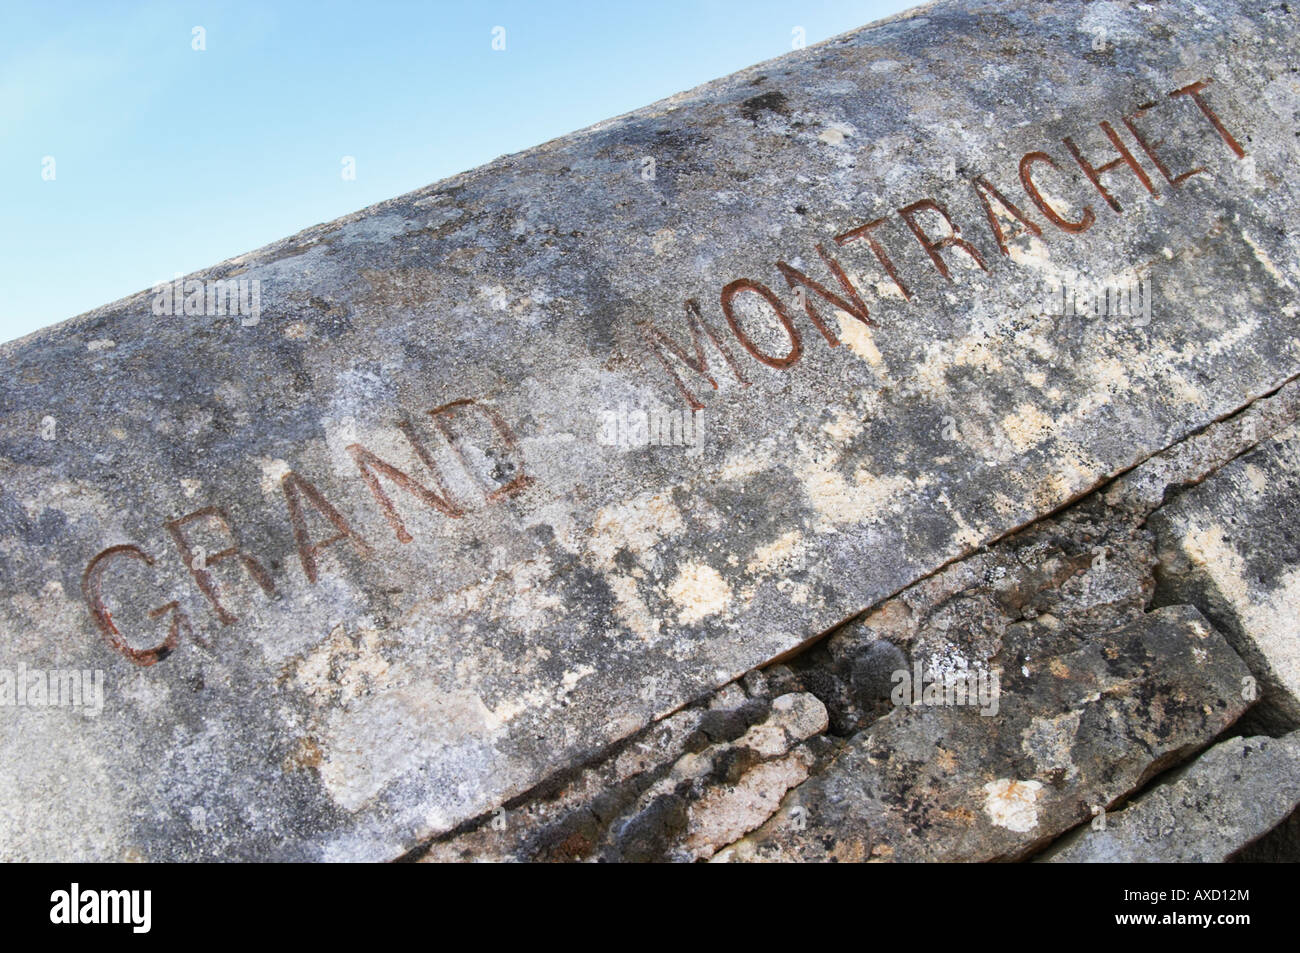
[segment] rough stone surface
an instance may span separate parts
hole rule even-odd
[[[766,708],[764,700],[783,693],[814,692],[831,711],[823,734],[813,739],[816,756],[809,774],[827,771],[848,739],[889,713],[894,672],[911,668],[913,657],[931,665],[958,656],[979,666],[995,656],[1008,629],[1031,622],[1085,638],[1142,619],[1155,590],[1153,538],[1144,525],[1152,512],[1181,487],[1195,486],[1267,436],[1287,429],[1300,412],[1296,385],[1292,384],[1175,445],[1075,505],[917,583],[798,655],[749,673],[697,707],[679,713],[629,740],[625,749],[584,770],[578,779],[560,779],[519,800],[505,816],[493,816],[427,846],[421,856],[427,860],[523,860],[622,859],[609,845],[607,832],[644,813],[631,829],[643,829],[659,812],[637,807],[634,796],[659,779],[687,747],[697,751],[742,732]],[[684,804],[703,798],[717,781],[678,788],[677,827],[659,836],[656,859],[708,856],[706,851],[687,852]],[[1278,861],[1300,859],[1294,818],[1236,853],[1234,859]],[[759,758],[734,759],[722,747],[713,753],[736,779],[763,762]],[[714,853],[725,848],[726,827],[720,824],[708,829]],[[1040,831],[1016,831],[1025,851],[1043,839]],[[769,800],[750,800],[751,816],[776,813]],[[805,824],[808,812],[792,803],[790,819]],[[1038,666],[1039,677],[1054,678],[1050,666]],[[693,727],[704,723],[712,734]]]
[[[825,771],[798,787],[759,830],[717,855],[718,861],[985,861],[1023,857],[1091,815],[1093,808],[1109,806],[1217,735],[1248,707],[1238,688],[1246,667],[1193,608],[1164,608],[1112,633],[1085,638],[1044,620],[1009,627],[992,662],[1003,671],[1000,711],[990,717],[969,706],[901,706],[854,736]]]
[[[427,860],[523,860],[620,859],[598,832],[622,826],[640,812],[634,797],[660,778],[687,747],[696,751],[739,734],[766,709],[764,700],[781,693],[814,692],[831,710],[824,734],[812,740],[818,755],[809,771],[815,775],[831,766],[846,740],[889,712],[894,672],[912,666],[908,653],[930,665],[956,655],[980,665],[993,658],[1008,627],[1030,621],[1086,637],[1142,618],[1155,590],[1153,540],[1145,525],[1152,511],[1179,488],[1198,484],[1264,437],[1286,429],[1300,414],[1294,383],[1175,445],[1071,507],[921,581],[794,657],[749,673],[692,710],[683,711],[628,740],[626,747],[583,771],[578,779],[559,779],[513,804],[508,816],[494,816],[428,845],[420,855]],[[1298,860],[1294,818],[1235,854],[1233,859]],[[657,858],[708,855],[685,850],[685,802],[704,797],[712,782],[680,788],[677,815],[683,823],[660,837]],[[759,758],[735,759],[724,748],[714,751],[734,778],[763,762]],[[713,852],[725,847],[725,827],[712,827]],[[770,801],[749,801],[755,816],[772,808]],[[1017,832],[1027,845],[1041,841],[1041,833]],[[657,813],[651,810],[631,828],[644,827]],[[807,821],[792,805],[791,817]]]
[[[690,861],[710,858],[716,850],[759,826],[776,811],[787,790],[803,782],[826,753],[826,745],[803,745],[827,729],[826,707],[811,693],[787,693],[771,699],[759,683],[749,695],[733,683],[715,695],[706,706],[680,712],[602,761],[459,833],[424,846],[415,859],[427,862],[464,861]]]
[[[1300,733],[1292,733],[1282,738],[1238,737],[1220,743],[1198,757],[1177,779],[1160,785],[1121,810],[1085,826],[1042,858],[1054,862],[1165,863],[1177,862],[1220,863],[1281,823],[1300,803]]]
[[[1300,862],[1300,809],[1296,809],[1284,822],[1262,837],[1244,847],[1229,857],[1228,861],[1232,863],[1293,863]]]
[[[1293,16],[1281,4],[941,3],[790,55],[299,235],[191,277],[260,281],[259,323],[208,313],[159,317],[145,292],[5,347],[0,402],[0,626],[9,668],[105,670],[103,714],[18,708],[0,722],[0,855],[6,859],[387,858],[466,834],[555,777],[616,771],[601,760],[657,721],[694,718],[694,703],[956,559],[1043,516],[1297,376],[1296,91]],[[591,828],[623,857],[706,856],[705,840],[750,826],[805,769],[812,783],[830,740],[820,733],[772,759],[747,746],[709,756],[718,782],[637,800],[627,825]],[[1151,320],[1054,316],[1038,303],[1048,282],[1089,294],[1151,275]],[[835,733],[876,714],[877,670],[845,663],[815,689]],[[755,712],[816,674],[795,664],[709,712],[725,747],[768,716]],[[644,431],[639,410],[686,411],[703,404],[689,446],[606,447]],[[1179,682],[1203,705],[1217,673],[1141,672],[1153,692]],[[1234,710],[1164,721],[1181,750]],[[1070,148],[1098,167],[1114,155],[1110,128],[1145,172],[1119,165],[1090,184]],[[1042,783],[1052,827],[1067,817],[1052,779],[1017,778],[1011,762],[991,783]],[[1114,739],[1122,780],[1149,769]],[[1075,552],[1042,579],[1075,578],[1085,554]],[[1090,676],[1105,682],[1109,662],[1076,646]],[[980,849],[1015,853],[1024,842],[999,833]],[[649,791],[662,764],[623,774]],[[1020,787],[997,793],[1019,825]],[[980,651],[997,655],[995,619]],[[927,199],[944,205],[963,244]]]
[[[1195,604],[1220,627],[1254,672],[1261,698],[1254,716],[1266,727],[1283,730],[1300,726],[1300,428],[1290,426],[1159,510],[1149,521],[1160,540],[1159,601]]]
[[[1300,417],[1300,382],[1290,381],[1274,393],[1256,401],[1228,419],[1217,421],[1124,474],[1107,487],[1104,499],[1106,506],[1132,519],[1144,519],[1163,504],[1170,493],[1200,483],[1208,476],[1264,440],[1290,428]]]

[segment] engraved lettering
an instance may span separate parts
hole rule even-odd
[[[1155,102],[1149,102],[1139,106],[1134,112],[1122,118],[1123,123],[1157,169],[1172,186],[1177,187],[1188,178],[1198,173],[1206,171],[1206,167],[1199,166],[1175,176],[1171,174],[1158,155],[1156,149],[1163,144],[1163,140],[1148,141],[1133,122],[1155,106]]]
[[[721,303],[724,314],[736,338],[751,355],[765,365],[778,369],[788,368],[798,361],[803,353],[800,336],[783,304],[771,290],[761,283],[746,278],[733,281],[724,287],[721,294]],[[747,290],[760,296],[772,307],[791,342],[790,350],[784,357],[776,357],[761,351],[743,331],[734,312],[733,299]]]
[[[1171,98],[1186,95],[1190,96],[1210,122],[1223,140],[1238,158],[1244,158],[1246,154],[1242,146],[1231,134],[1201,95],[1200,91],[1206,88],[1212,80],[1207,78],[1187,85],[1168,94]]]
[[[1111,125],[1105,121],[1101,121],[1099,125],[1117,150],[1119,156],[1095,168],[1083,155],[1072,139],[1067,136],[1062,141],[1096,189],[1116,213],[1122,213],[1122,208],[1111,192],[1105,187],[1100,178],[1101,174],[1118,168],[1125,164],[1137,177],[1142,184],[1153,197],[1158,195],[1146,172],[1123,143]]]
[[[859,239],[865,240],[880,264],[906,300],[910,300],[911,292],[901,279],[892,260],[884,248],[871,232],[885,222],[886,218],[879,218],[833,237],[834,241],[842,246]]]
[[[823,246],[818,243],[816,250],[848,296],[848,300],[783,261],[777,261],[776,266],[792,289],[798,286],[811,290],[831,303],[834,307],[851,315],[864,324],[873,325],[868,309],[851,281],[838,262],[827,254]],[[818,314],[810,297],[806,293],[803,297],[804,307],[811,320],[831,346],[838,346],[839,340],[828,328]]]
[[[1004,231],[995,212],[990,196],[1017,220],[1029,234],[1039,238],[1042,234],[1041,229],[1016,206],[982,176],[977,176],[971,181],[984,207],[992,231],[1004,256],[1009,256],[1010,252]]]
[[[394,505],[380,484],[378,475],[382,475],[429,506],[450,517],[457,518],[464,515],[464,511],[452,502],[439,470],[410,424],[403,421],[400,427],[421,460],[431,472],[438,493],[414,480],[411,476],[378,457],[359,443],[350,444],[347,448],[370,490],[400,542],[409,543],[413,538],[406,529]]]
[[[737,361],[704,320],[698,302],[693,298],[685,302],[687,328],[694,354],[693,359],[682,346],[649,321],[642,322],[637,326],[693,411],[702,409],[706,406],[689,390],[674,366],[668,360],[669,353],[696,373],[706,379],[714,390],[718,390],[718,383],[711,372],[704,346],[706,338],[721,354],[742,388],[750,386]]]
[[[957,248],[965,252],[987,273],[988,269],[982,257],[976,248],[961,236],[960,229],[953,223],[947,210],[935,200],[926,198],[897,210],[943,277],[952,280],[948,267],[940,254],[941,250],[948,247]],[[920,211],[931,211],[943,218],[949,233],[937,239],[930,238],[915,219]]]
[[[500,414],[492,408],[472,399],[462,399],[447,403],[428,412],[435,423],[461,461],[467,472],[474,474],[475,470],[466,456],[462,444],[450,427],[450,420],[457,415],[472,410],[484,416],[504,445],[506,452],[505,459],[496,461],[496,469],[503,472],[509,479],[486,492],[486,499],[489,503],[518,494],[532,483],[532,478],[525,471],[523,457],[514,435]]]
[[[281,484],[301,564],[308,581],[314,584],[318,576],[316,554],[331,545],[344,540],[351,543],[359,556],[366,557],[372,551],[364,539],[352,529],[343,516],[329,503],[315,486],[291,470],[282,477]],[[302,497],[336,529],[335,534],[319,542],[312,543],[301,501]]]
[[[242,551],[233,528],[224,512],[217,507],[211,506],[193,512],[164,524],[177,546],[183,561],[193,576],[200,590],[211,604],[223,626],[238,620],[221,602],[219,589],[208,570],[220,561],[233,557],[238,558],[248,574],[260,587],[268,597],[274,595],[275,589],[269,574],[254,557]],[[195,521],[211,521],[216,523],[220,531],[232,540],[232,545],[215,553],[205,553],[201,559],[196,558],[196,552],[184,533],[184,526]]]
[[[171,621],[167,634],[162,643],[147,649],[136,649],[130,646],[112,619],[112,614],[105,602],[102,591],[103,575],[111,561],[120,557],[141,561],[152,567],[154,559],[135,545],[118,545],[104,550],[95,556],[88,565],[83,576],[82,590],[97,625],[110,646],[135,664],[147,667],[159,662],[176,649],[179,643],[181,626],[191,633],[189,621],[175,600],[148,612],[151,619],[170,611]]]
[[[1024,155],[1019,164],[1019,171],[1022,184],[1026,192],[1035,203],[1046,218],[1059,228],[1069,233],[1080,233],[1087,230],[1094,223],[1095,215],[1090,206],[1085,206],[1078,220],[1073,222],[1066,219],[1046,200],[1032,179],[1030,171],[1034,163],[1043,163],[1054,169],[1060,170],[1053,158],[1046,153],[1034,151]]]

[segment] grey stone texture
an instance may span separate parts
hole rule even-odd
[[[781,693],[810,693],[822,700],[828,715],[822,733],[804,739],[800,763],[816,781],[791,788],[777,807],[769,800],[745,800],[745,822],[783,812],[771,827],[808,831],[814,802],[832,785],[843,795],[842,753],[870,739],[878,763],[895,751],[918,751],[914,732],[891,729],[893,673],[921,664],[951,670],[953,658],[975,667],[1020,663],[1022,676],[1057,680],[1070,666],[1053,655],[1063,646],[1084,647],[1117,627],[1151,624],[1147,611],[1156,593],[1154,537],[1147,527],[1151,513],[1180,490],[1214,478],[1214,472],[1272,433],[1284,431],[1300,412],[1295,383],[1157,455],[1078,503],[912,585],[823,640],[745,677],[635,736],[578,775],[558,776],[497,814],[433,841],[414,855],[426,860],[627,860],[614,839],[616,830],[655,831],[653,859],[687,859],[686,818],[696,801],[726,802],[726,786],[749,790],[771,777],[774,767],[742,782],[747,772],[764,761],[754,754],[737,757],[733,744]],[[1022,778],[1045,787],[1004,785],[1002,818],[1026,829],[998,831],[1010,844],[977,843],[976,858],[1031,856],[1045,841],[1103,810],[1120,807],[1145,784],[1165,783],[1220,727],[1195,728],[1196,708],[1181,704],[1158,710],[1197,742],[1161,758],[1137,745],[1134,760],[1150,759],[1146,769],[1116,775],[1122,783],[1109,791],[1079,775]],[[899,800],[864,822],[865,798],[854,792],[843,796],[841,813],[816,822],[820,837],[757,852],[755,839],[709,845],[717,859],[896,859],[887,818],[911,811],[918,799]],[[1068,695],[1044,691],[1015,697],[1016,709],[1000,704],[997,717],[975,718],[985,736],[980,753],[1023,746],[1025,718],[1038,725],[1036,747],[1052,737],[1043,726],[1074,723]],[[944,729],[928,770],[942,772],[943,790],[925,790],[932,813],[974,821],[945,807],[990,782],[983,769],[998,756],[953,757],[949,746],[962,734]],[[1233,859],[1300,860],[1293,819],[1233,853]],[[641,793],[660,783],[688,749],[727,771],[676,782],[671,800],[646,804]],[[1222,651],[1215,656],[1235,713],[1250,704],[1246,671],[1233,653]],[[949,857],[971,833],[952,823],[924,832],[932,850]],[[1012,809],[1032,793],[1035,823],[1029,827]],[[1099,745],[1104,739],[1077,732],[1062,744]],[[1060,808],[1072,795],[1080,800],[1076,815]],[[1015,646],[1029,641],[1034,650],[1017,658]],[[1193,645],[1192,662],[1210,663]],[[1195,609],[1173,609],[1196,620]]]
[[[1196,604],[1223,631],[1257,676],[1260,705],[1253,713],[1264,726],[1280,731],[1300,726],[1300,428],[1292,427],[1280,432],[1160,509],[1150,520],[1160,543],[1160,601]]]
[[[1282,823],[1300,802],[1300,733],[1294,732],[1278,739],[1262,736],[1230,738],[1202,754],[1174,780],[1162,784],[1115,813],[1096,818],[1042,858],[1054,862],[1159,863],[1221,863]]]
[[[1093,808],[1106,807],[1213,738],[1247,708],[1238,688],[1245,667],[1193,608],[1160,609],[1123,629],[1085,640],[1048,622],[1022,623],[1008,629],[992,662],[1001,670],[1001,705],[994,715],[972,706],[901,706],[853,736],[826,770],[797,788],[765,825],[718,856],[722,859],[745,861],[990,861],[1022,858],[1080,822]]]
[[[702,860],[743,834],[786,851],[794,842],[756,825],[771,805],[814,783],[831,736],[813,733],[811,704],[721,759],[643,804],[661,766],[609,768],[603,761],[728,692],[764,706],[815,695],[833,732],[850,733],[881,714],[874,669],[849,653],[820,668],[809,661],[861,636],[794,654],[864,610],[1053,512],[1300,374],[1296,319],[1296,35],[1282,6],[1260,2],[1140,4],[933,3],[307,231],[189,277],[179,314],[149,290],[0,348],[0,668],[105,672],[103,712],[12,703],[0,721],[0,859],[389,859],[472,836],[500,812],[604,770],[640,786],[572,844],[578,853]],[[1228,689],[1240,664],[1194,611],[1170,608],[1146,618],[1132,589],[1108,589],[1104,537],[1053,562],[1029,557],[1039,581],[975,599],[1001,598],[1074,674],[1005,675],[1028,708],[1004,714],[1036,739],[1034,718],[1117,718],[1125,730],[1031,752],[965,709],[886,714],[901,761],[928,764],[912,746],[952,731],[995,748],[1010,814],[1018,785],[1043,784],[1034,834],[1078,822],[1087,797],[1118,797],[1165,760],[1211,739],[1242,707]],[[957,823],[925,800],[883,840],[845,834],[848,854],[891,844],[897,856],[1019,855],[1024,844],[961,781],[974,831],[926,848],[908,825]],[[1060,634],[1041,618],[1084,567],[1115,613]],[[990,618],[969,653],[997,660],[1030,633]],[[259,315],[216,313],[224,280],[259,282]],[[1139,716],[1120,673],[1143,691],[1187,705]],[[1126,525],[1114,566],[1141,558],[1145,541]],[[1110,309],[1055,310],[1049,286]],[[875,760],[880,736],[848,745],[841,757]],[[943,640],[942,611],[921,642]]]

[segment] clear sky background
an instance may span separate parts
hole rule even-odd
[[[913,0],[708,0],[366,3],[127,4],[0,1],[0,342],[16,337],[372,204],[641,106],[790,50],[800,27],[808,45],[914,5]],[[355,156],[355,180],[341,176],[343,156]],[[504,27],[505,50],[493,50],[493,29]],[[203,50],[196,50],[195,26],[203,28]]]

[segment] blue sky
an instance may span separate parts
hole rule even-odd
[[[376,202],[638,107],[792,49],[796,27],[813,43],[914,5],[910,0],[741,0],[632,2],[123,4],[4,1],[0,58],[0,341],[13,338]],[[343,156],[355,157],[355,180],[341,175]],[[492,49],[495,27],[504,27],[505,50]]]

